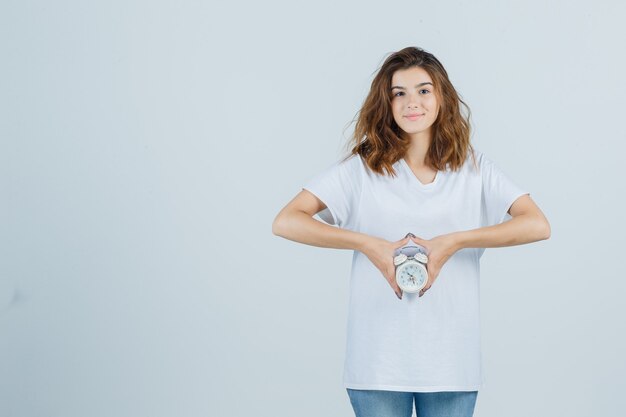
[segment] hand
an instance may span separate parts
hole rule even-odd
[[[433,285],[440,271],[445,263],[459,248],[457,241],[452,234],[447,234],[445,235],[441,235],[429,240],[414,237],[412,240],[416,243],[426,248],[428,259],[427,265],[428,277],[428,281],[423,289],[419,292],[419,298]]]
[[[402,299],[402,291],[396,283],[395,274],[395,265],[393,261],[396,249],[407,245],[411,236],[408,236],[396,242],[391,242],[381,238],[373,237],[365,244],[362,251],[377,268],[379,269],[394,291],[399,299]]]

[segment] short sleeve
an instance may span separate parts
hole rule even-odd
[[[343,228],[353,228],[362,188],[362,163],[359,155],[352,155],[344,161],[337,161],[307,181],[302,188],[307,190],[312,193],[322,201],[327,207],[318,214],[321,219],[327,223],[332,225],[336,225]]]
[[[498,224],[503,222],[508,215],[507,212],[516,199],[523,195],[530,193],[513,181],[492,161],[481,154],[480,157],[480,165],[482,180],[482,226],[489,226]]]

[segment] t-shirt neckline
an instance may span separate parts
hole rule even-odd
[[[404,158],[400,158],[401,163],[405,168],[407,173],[410,177],[411,182],[421,189],[430,189],[436,186],[442,173],[440,170],[437,170],[434,180],[432,182],[425,184],[421,182],[413,172],[408,164]]]

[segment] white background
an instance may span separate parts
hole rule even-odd
[[[473,143],[530,193],[551,222],[552,238],[529,245],[488,249],[482,259],[481,304],[484,367],[488,384],[479,393],[475,417],[544,415],[619,416],[625,380],[623,237],[624,233],[625,71],[622,24],[626,6],[619,1],[584,1],[295,2],[109,1],[6,1],[0,7],[0,417],[130,416],[350,416],[354,414],[341,384],[351,251],[316,248],[272,235],[272,219],[309,178],[339,158],[375,72],[388,54],[408,46],[420,46],[440,58],[456,88],[472,110]]]

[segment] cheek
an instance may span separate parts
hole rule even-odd
[[[430,95],[428,98],[427,102],[426,100],[426,105],[430,108],[434,110],[436,110],[438,101],[434,95]]]
[[[394,101],[393,103],[392,101],[392,112],[395,120],[397,121],[402,119],[402,105],[403,104],[398,101]]]
[[[393,117],[396,121],[397,123],[398,119],[398,105],[395,101],[391,103],[391,113],[393,113]]]
[[[432,100],[432,101],[428,103],[428,108],[430,109],[430,113],[435,117],[436,117],[439,111],[439,107],[436,100]]]

